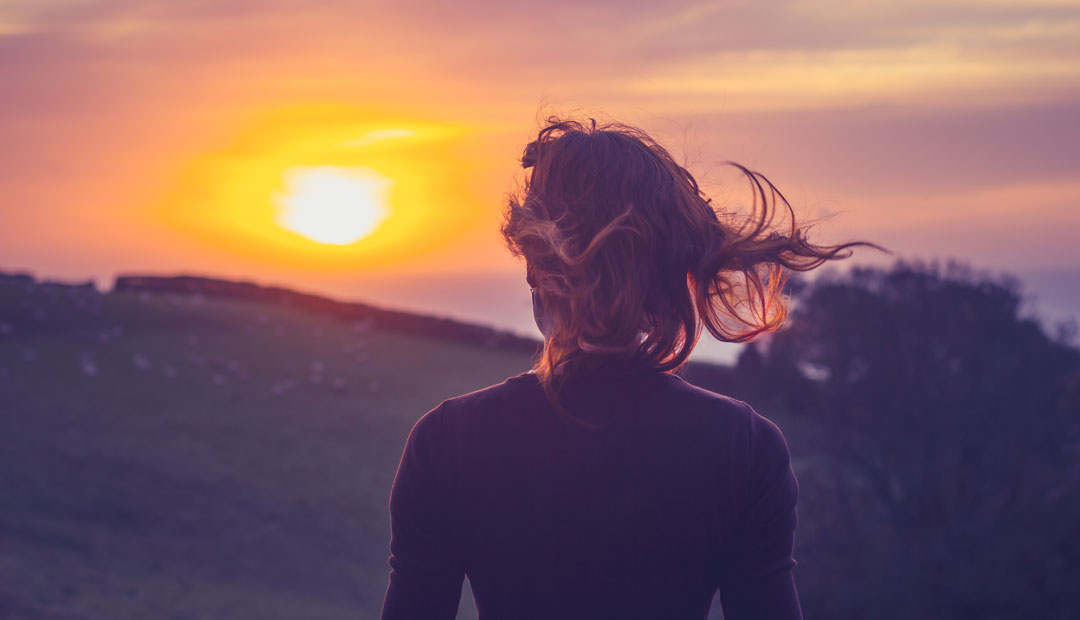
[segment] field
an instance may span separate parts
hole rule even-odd
[[[483,327],[248,284],[196,278],[121,278],[109,293],[0,274],[0,619],[377,619],[388,579],[388,496],[406,436],[417,419],[446,398],[491,385],[527,369],[538,342]],[[1052,339],[1017,311],[1019,297],[1000,285],[901,267],[811,289],[803,312],[764,349],[747,348],[735,367],[691,363],[680,373],[694,384],[744,400],[782,427],[800,488],[794,574],[806,618],[970,619],[1078,617],[1077,468],[1080,350]],[[458,617],[477,617],[466,581]],[[808,363],[836,381],[801,370]],[[712,618],[722,617],[714,598]]]
[[[443,399],[498,382],[529,368],[529,353],[384,329],[369,321],[346,321],[270,303],[185,294],[99,291],[7,279],[0,281],[0,576],[0,618],[98,619],[137,618],[377,618],[386,586],[389,531],[387,499],[401,450],[412,423]],[[476,617],[466,581],[460,617]]]

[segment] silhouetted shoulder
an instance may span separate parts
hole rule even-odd
[[[499,383],[445,399],[421,417],[414,426],[414,432],[427,426],[439,426],[444,430],[432,432],[445,433],[448,427],[464,428],[471,425],[484,424],[506,417],[505,412],[512,411],[534,410],[543,400],[543,393],[535,376],[528,371],[505,379]]]
[[[704,427],[714,428],[718,433],[742,443],[748,470],[763,466],[773,475],[784,476],[783,471],[790,466],[790,452],[785,436],[778,425],[758,412],[746,402],[696,386],[675,375],[669,375],[677,401],[685,405],[685,409],[697,412],[694,420]]]
[[[675,391],[688,399],[696,400],[705,405],[712,405],[718,410],[732,410],[741,411],[746,416],[746,409],[753,409],[744,401],[697,386],[672,373],[667,373],[669,383]]]
[[[697,386],[674,374],[667,373],[668,383],[670,387],[672,400],[686,410],[695,412],[704,417],[703,423],[709,421],[722,423],[726,426],[735,425],[747,429],[765,423],[772,424],[765,417],[760,415],[747,402]]]
[[[458,411],[467,409],[476,410],[499,408],[506,405],[511,401],[518,401],[525,394],[537,394],[540,390],[539,383],[535,375],[530,372],[524,372],[508,378],[499,383],[446,399],[438,406],[451,411]]]

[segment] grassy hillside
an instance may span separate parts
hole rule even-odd
[[[388,495],[407,432],[419,417],[446,398],[499,382],[528,368],[536,343],[475,325],[324,299],[287,290],[194,278],[128,278],[111,293],[0,275],[0,619],[377,618],[388,578]],[[1074,618],[1080,605],[1072,585],[1080,569],[1076,495],[1080,352],[1050,339],[1016,315],[1016,297],[991,282],[970,282],[900,269],[842,285],[825,284],[816,300],[817,314],[799,314],[762,354],[751,348],[737,367],[690,365],[683,374],[692,383],[748,401],[784,429],[800,488],[795,578],[807,618]],[[854,350],[874,382],[866,383],[835,362],[835,383],[800,372],[801,361],[847,360]],[[925,283],[919,295],[881,293],[911,281]],[[459,618],[476,618],[467,589]]]
[[[59,287],[9,279],[0,282],[0,583],[0,618],[375,618],[378,614],[387,580],[388,493],[405,438],[414,421],[445,398],[494,383],[529,368],[529,353],[386,330],[368,321],[344,321],[268,303],[188,295],[129,292],[99,293],[89,288]],[[462,617],[470,616],[471,598],[464,596]]]

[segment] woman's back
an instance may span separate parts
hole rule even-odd
[[[808,271],[868,243],[812,244],[797,223],[791,206],[765,177],[736,164],[751,189],[751,212],[745,219],[713,205],[690,172],[642,130],[616,123],[602,125],[551,118],[526,147],[520,164],[530,171],[522,191],[508,199],[501,231],[511,253],[523,258],[537,325],[546,340],[531,371],[494,386],[445,401],[418,421],[408,440],[391,496],[391,574],[383,618],[453,618],[465,572],[469,574],[481,620],[536,618],[704,618],[718,587],[727,620],[801,618],[791,568],[798,488],[781,430],[744,403],[691,386],[672,373],[686,363],[703,329],[721,341],[742,342],[782,327],[787,311],[784,287],[788,271]],[[775,228],[777,213],[788,216],[787,227]]]
[[[564,386],[563,405],[605,426],[601,430],[570,425],[555,415],[535,374],[529,372],[484,389],[447,400],[421,418],[409,435],[390,501],[393,526],[390,582],[382,618],[453,618],[457,610],[464,574],[468,574],[481,620],[508,618],[705,618],[718,587],[727,619],[801,617],[791,571],[798,488],[781,430],[744,403],[695,387],[667,371],[614,374]]]

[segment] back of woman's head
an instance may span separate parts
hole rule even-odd
[[[534,370],[561,415],[574,419],[558,402],[558,389],[567,380],[615,371],[667,371],[685,363],[704,327],[720,341],[743,342],[782,325],[788,310],[783,288],[787,270],[807,271],[829,260],[849,257],[851,247],[872,244],[855,242],[826,247],[809,243],[788,202],[764,176],[731,163],[748,180],[753,196],[753,209],[742,217],[716,210],[691,174],[642,130],[620,123],[596,124],[550,118],[526,149],[521,164],[531,171],[520,194],[510,196],[501,230],[511,252],[526,259],[529,278],[551,328]],[[787,212],[789,224],[782,232],[772,226],[779,207]]]

